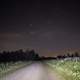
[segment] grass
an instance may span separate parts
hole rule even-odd
[[[20,62],[14,62],[4,63],[0,63],[0,77],[4,77],[3,76],[8,74],[14,71],[27,65],[31,63],[32,62],[24,62],[18,61]]]
[[[63,76],[61,77],[65,80],[80,80],[80,62],[78,61],[66,61],[62,60],[60,61],[48,61],[47,64],[52,67],[56,72],[57,70],[57,73],[61,76]]]

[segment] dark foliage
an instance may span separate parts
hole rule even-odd
[[[34,50],[29,50],[31,51],[28,50],[24,52],[21,48],[20,50],[16,51],[8,52],[4,51],[1,53],[0,54],[0,62],[7,62],[14,61],[12,62],[21,61],[25,61],[32,60],[36,60],[40,57],[39,56],[37,53],[36,54]]]
[[[53,60],[58,59],[62,59],[72,57],[70,58],[76,57],[80,57],[78,52],[76,52],[73,54],[67,53],[67,55],[62,55],[64,56],[60,55],[59,55],[55,57],[43,57],[45,56],[39,57],[40,56],[36,53],[35,52],[34,50],[28,50],[24,52],[21,48],[20,50],[9,52],[5,52],[7,51],[0,52],[0,62],[7,62],[14,61],[12,62],[21,61],[27,61],[32,60],[32,61],[36,60],[34,61],[46,60],[50,60],[55,59]]]

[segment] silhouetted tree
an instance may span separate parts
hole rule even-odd
[[[2,51],[4,52],[0,53],[0,62],[6,62],[15,61],[13,62],[18,61],[23,61],[30,60],[34,60],[39,58],[39,55],[37,53],[36,54],[34,50],[29,50],[31,51],[27,50],[26,52],[22,52],[24,51],[21,49],[20,50],[8,52],[6,51]]]
[[[71,57],[70,53],[67,53],[67,57]]]
[[[75,57],[79,57],[79,53],[77,52],[75,52],[74,55]]]
[[[59,55],[58,54],[57,59],[62,59],[62,57],[63,56]]]
[[[74,57],[74,54],[72,52],[71,57]]]

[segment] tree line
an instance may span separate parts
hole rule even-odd
[[[33,50],[28,50],[24,52],[21,48],[20,50],[8,52],[6,51],[0,52],[0,62],[6,62],[15,61],[13,62],[18,61],[22,61],[35,60],[39,59],[39,55]]]
[[[0,62],[8,62],[13,61],[14,62],[19,61],[23,61],[36,60],[47,60],[58,59],[62,59],[72,57],[70,58],[76,57],[80,57],[79,53],[77,52],[71,53],[73,54],[68,53],[65,55],[59,55],[55,57],[46,57],[44,56],[40,57],[38,53],[37,53],[33,50],[29,50],[23,51],[21,48],[20,50],[8,52],[6,51],[0,52]]]
[[[75,53],[68,53],[65,55],[59,55],[55,58],[59,59],[68,58],[80,57],[79,53],[77,52],[73,52]]]

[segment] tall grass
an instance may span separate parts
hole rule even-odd
[[[53,66],[53,69],[57,71],[59,75],[61,75],[64,79],[65,80],[80,80],[80,62],[78,61],[66,61],[62,60],[60,61],[48,61],[48,63],[52,68]]]
[[[32,63],[30,62],[24,62],[18,61],[20,62],[12,62],[4,63],[0,63],[0,77],[1,77],[9,73],[14,71],[15,70],[20,68],[26,65]]]

